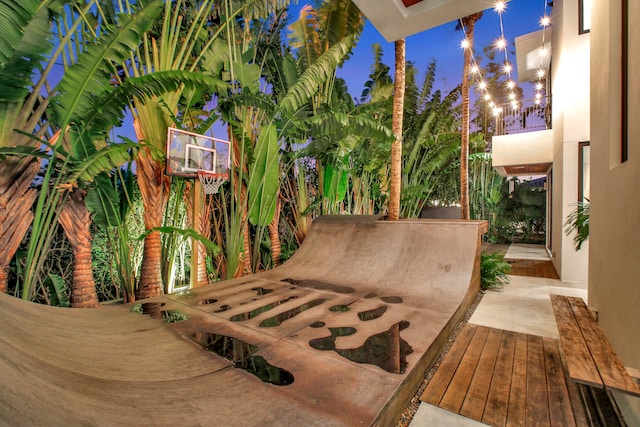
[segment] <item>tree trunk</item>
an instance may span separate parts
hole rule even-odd
[[[271,246],[271,252],[273,265],[274,267],[280,264],[281,248],[281,244],[279,234],[279,223],[282,204],[278,193],[276,209],[274,217],[268,228],[270,238]]]
[[[136,159],[137,167],[138,184],[141,191],[144,209],[144,221],[146,231],[162,225],[164,210],[168,201],[169,193],[169,178],[165,175],[163,165],[153,159],[151,153],[147,148],[143,148]],[[162,256],[161,235],[159,231],[153,231],[145,238],[140,280],[135,299],[141,299],[153,297],[159,295],[163,292],[162,269]]]
[[[464,51],[464,55],[463,74],[461,87],[462,105],[461,143],[460,168],[460,193],[461,219],[466,220],[470,219],[469,191],[468,170],[469,142],[470,123],[469,90],[469,77],[471,64],[475,23],[479,16],[476,14],[463,19],[463,23],[466,27],[466,35],[469,45]]]
[[[402,153],[402,136],[405,82],[405,39],[400,39],[395,42],[395,70],[392,130],[395,137],[391,150],[390,183],[389,206],[388,219],[394,221],[399,220],[400,207],[401,185]]]
[[[75,188],[69,195],[61,209],[59,220],[72,247],[74,256],[73,275],[73,280],[71,288],[71,305],[75,308],[94,308],[99,306],[95,285],[92,266],[91,243],[91,236],[90,231],[91,217],[84,200],[86,192]]]
[[[0,163],[0,292],[6,293],[8,289],[8,281],[9,265],[23,238],[32,223],[33,215],[31,208],[37,195],[37,191],[29,187],[39,168],[39,162],[32,159],[21,159],[17,161],[12,161],[7,158]]]

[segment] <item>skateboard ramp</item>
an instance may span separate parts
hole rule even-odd
[[[17,425],[283,425],[326,426],[387,425],[395,421],[421,381],[423,374],[479,290],[480,235],[486,231],[486,222],[435,220],[379,221],[374,217],[322,217],[315,221],[304,244],[288,262],[269,272],[213,284],[178,294],[161,296],[132,305],[88,310],[62,309],[29,303],[0,294],[0,424]],[[157,318],[135,312],[139,308]]]

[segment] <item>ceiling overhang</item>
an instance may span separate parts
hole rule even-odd
[[[495,0],[354,0],[354,2],[385,39],[390,42],[433,28],[492,7]]]
[[[553,164],[551,163],[540,163],[536,164],[513,165],[507,166],[494,166],[494,168],[501,176],[506,177],[515,177],[534,176],[538,176],[547,175],[550,171]]]

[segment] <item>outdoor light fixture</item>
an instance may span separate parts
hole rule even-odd
[[[542,27],[546,27],[550,25],[551,21],[550,17],[548,15],[544,15],[540,20],[540,24]]]

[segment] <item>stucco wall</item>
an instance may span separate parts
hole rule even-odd
[[[621,117],[620,99],[621,25],[620,3],[603,0],[596,0],[592,17],[591,44],[591,168],[591,189],[589,305],[598,310],[601,325],[624,364],[635,369],[640,369],[640,147],[640,99],[640,80],[637,74],[630,74],[629,81],[629,159],[625,163],[620,163]],[[640,20],[640,2],[629,0],[630,35],[629,60],[633,67],[640,59],[640,26],[632,24]],[[640,399],[618,393],[617,400],[629,425],[640,425]]]
[[[586,282],[588,278],[588,243],[577,253],[573,247],[573,236],[567,236],[564,232],[564,224],[567,217],[576,206],[578,201],[578,142],[590,140],[589,111],[590,95],[589,78],[589,58],[590,34],[578,34],[578,0],[555,0],[552,19],[553,27],[552,94],[553,110],[553,168],[552,243],[551,253],[554,264],[563,281],[572,282]]]

